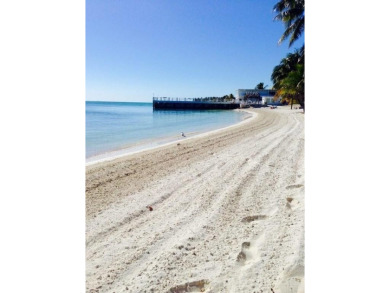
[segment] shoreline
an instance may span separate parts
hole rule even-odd
[[[241,121],[237,123],[227,126],[220,128],[205,131],[193,132],[196,133],[185,138],[179,137],[165,137],[158,140],[154,140],[148,143],[144,142],[133,144],[130,146],[96,155],[86,158],[85,166],[90,166],[99,163],[110,161],[130,155],[142,153],[142,152],[152,150],[169,146],[180,142],[198,138],[204,135],[212,134],[216,132],[221,131],[249,122],[248,120],[255,118],[258,114],[257,113],[247,109],[236,109],[235,111],[245,112],[251,114],[251,116],[245,118]],[[168,142],[163,142],[168,140]]]
[[[304,116],[300,111],[281,107],[277,109],[251,109],[256,115],[237,124],[183,140],[178,144],[173,143],[86,167],[86,292],[183,292],[187,289],[198,292],[236,292],[271,291],[283,293],[292,292],[304,292],[304,218],[305,208],[304,185]]]

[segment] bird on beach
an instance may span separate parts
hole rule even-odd
[[[181,132],[182,137],[186,137],[184,133],[185,132]]]

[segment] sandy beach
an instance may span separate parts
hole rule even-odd
[[[288,106],[272,110],[268,108],[248,110],[255,113],[253,118],[238,125],[164,146],[111,160],[86,166],[86,292],[276,292],[304,292],[304,116],[301,110],[290,110]]]

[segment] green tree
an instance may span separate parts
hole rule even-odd
[[[258,90],[267,89],[265,88],[269,85],[264,86],[264,84],[265,83],[261,82],[254,88]]]
[[[297,64],[294,70],[288,73],[288,75],[280,82],[280,86],[276,93],[277,98],[281,96],[284,98],[289,100],[291,104],[291,109],[295,99],[302,107],[304,112],[305,103],[304,94],[304,64]]]
[[[291,109],[295,99],[304,109],[305,102],[304,97],[304,44],[300,49],[296,49],[294,53],[289,53],[286,57],[282,59],[279,65],[275,66],[270,79],[274,82],[273,88],[277,91],[275,97],[281,97],[291,103]],[[274,19],[284,22],[285,30],[280,39],[278,44],[289,38],[289,48],[301,36],[304,31],[304,23],[305,5],[304,0],[281,0],[274,6],[274,10],[277,14]]]
[[[281,0],[274,6],[274,10],[277,14],[274,19],[283,22],[285,26],[285,30],[280,39],[279,40],[279,44],[288,38],[289,38],[289,47],[301,36],[304,31],[304,23],[305,5],[304,0]]]
[[[296,52],[287,54],[287,56],[281,60],[280,64],[274,67],[271,77],[271,79],[273,83],[273,88],[277,90],[280,88],[280,84],[283,79],[287,77],[287,76],[291,71],[295,70],[297,64],[304,64],[304,46],[303,46],[299,49],[295,50],[295,51]]]

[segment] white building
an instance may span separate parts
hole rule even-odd
[[[237,92],[237,97],[236,99],[238,103],[252,105],[250,104],[271,105],[280,105],[280,97],[278,100],[274,101],[274,96],[276,92],[275,90],[264,89],[260,90],[254,89],[238,89]]]

